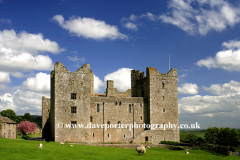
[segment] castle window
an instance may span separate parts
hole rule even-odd
[[[110,127],[110,121],[109,121],[107,123]]]
[[[158,128],[160,128],[160,124],[158,124]]]
[[[131,104],[129,104],[129,113],[131,113]]]
[[[163,100],[165,100],[165,97],[163,95]]]
[[[77,95],[76,97],[76,93],[71,93],[71,99],[76,99]]]
[[[74,129],[77,125],[77,121],[71,121],[71,127],[74,127]]]
[[[162,88],[164,88],[165,84],[163,82],[162,84]]]
[[[91,115],[90,120],[90,122],[93,122],[93,117]]]
[[[122,102],[120,100],[119,105],[120,107],[122,103]]]
[[[76,107],[71,107],[71,113],[76,113]]]
[[[142,107],[142,103],[140,103],[140,107]]]
[[[109,133],[108,136],[109,138]]]
[[[94,134],[93,132],[93,136],[94,138]]]
[[[126,138],[125,134],[124,133],[124,138]]]
[[[165,112],[165,108],[163,108],[163,112]]]
[[[148,137],[146,135],[145,140],[146,141],[148,141]]]
[[[4,125],[4,130],[5,128],[5,123]]]
[[[99,112],[99,104],[97,104],[97,112]]]
[[[120,120],[119,122],[118,120],[118,128],[120,128],[121,124]]]
[[[155,100],[155,97],[154,98]]]
[[[140,116],[140,120],[142,120],[142,116]]]
[[[117,104],[117,100],[115,103],[115,107]]]

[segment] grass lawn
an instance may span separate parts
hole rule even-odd
[[[43,135],[39,134],[29,134],[25,136],[25,137],[21,135],[17,135],[17,139],[21,139],[22,140],[28,138],[37,137],[41,137]]]
[[[57,142],[34,141],[24,140],[15,140],[0,138],[0,160],[11,160],[9,159],[17,160],[38,159],[42,159],[46,160],[47,159],[52,160],[57,159],[55,160],[66,159],[64,160],[73,159],[87,159],[85,160],[94,159],[119,159],[123,160],[125,159],[129,159],[133,160],[134,159],[138,160],[143,159],[159,159],[163,160],[176,159],[184,160],[193,159],[199,160],[200,159],[208,160],[215,159],[221,160],[222,159],[239,159],[239,157],[230,156],[226,157],[213,155],[209,153],[199,150],[191,150],[189,155],[184,154],[184,151],[172,151],[161,148],[153,148],[147,149],[146,155],[139,156],[135,149],[114,148],[108,147],[91,146],[81,145],[75,145],[74,144],[72,148],[68,143],[62,146]],[[43,143],[43,149],[38,148],[39,143]]]

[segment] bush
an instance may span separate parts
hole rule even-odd
[[[165,144],[177,146],[180,146],[181,143],[172,141],[161,141],[161,144]]]

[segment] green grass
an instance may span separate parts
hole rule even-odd
[[[239,159],[239,157],[226,157],[213,155],[210,153],[199,150],[191,150],[189,155],[184,154],[184,151],[172,151],[161,148],[153,148],[147,149],[146,155],[139,156],[135,149],[116,148],[95,146],[78,145],[74,145],[71,147],[68,143],[63,146],[56,142],[35,141],[21,140],[15,140],[0,138],[0,159],[3,160],[16,160],[39,159],[44,159],[44,160],[48,159],[55,160],[53,159],[59,160],[64,159],[62,160],[75,159],[84,159],[88,160],[95,159],[122,159],[120,160],[129,159],[134,160],[134,159],[138,160],[145,159],[159,159],[163,160],[176,159],[184,160],[189,159],[197,159],[195,160],[204,159],[212,160],[217,159],[219,160],[224,159]],[[43,143],[43,149],[38,148],[39,143]]]
[[[29,134],[25,136],[19,135],[17,135],[17,139],[21,139],[22,140],[33,137],[41,137],[43,135],[39,134]]]

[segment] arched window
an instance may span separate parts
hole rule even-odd
[[[131,113],[131,104],[129,104],[129,113]]]

